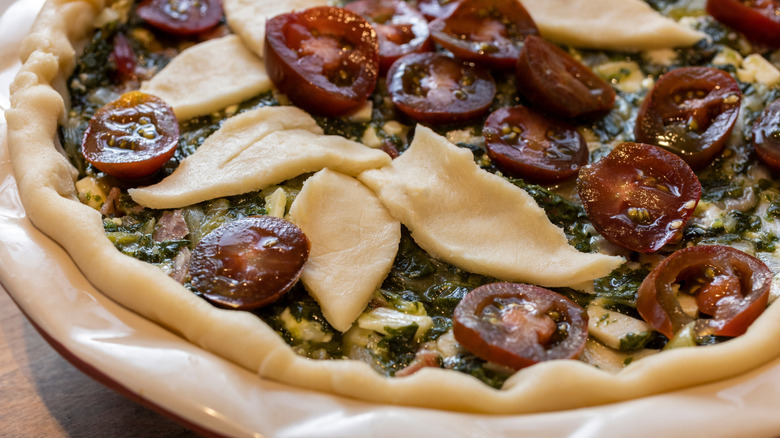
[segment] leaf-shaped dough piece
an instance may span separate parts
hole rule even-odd
[[[484,171],[474,161],[470,150],[457,147],[428,128],[418,124],[410,148],[384,168],[366,171],[358,176],[359,180],[375,191],[393,216],[410,229],[416,242],[431,255],[466,270],[510,281],[526,282],[549,287],[573,286],[607,275],[623,262],[623,258],[594,253],[581,253],[569,244],[562,230],[551,223],[544,212],[526,192],[502,178]]]

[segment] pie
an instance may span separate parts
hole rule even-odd
[[[659,0],[482,0],[398,2],[390,0],[350,2],[340,9],[318,0],[275,2],[256,0],[195,1],[49,0],[23,46],[23,67],[12,85],[12,107],[7,112],[9,149],[26,211],[33,223],[65,248],[90,281],[112,299],[203,348],[272,380],[369,401],[451,410],[503,414],[559,410],[625,400],[732,377],[762,365],[779,355],[780,309],[768,304],[778,295],[780,186],[771,175],[780,168],[777,95],[780,24],[759,7],[732,0],[709,0],[708,11]],[[733,18],[732,11],[758,15],[762,33]],[[392,52],[406,44],[412,53]]]

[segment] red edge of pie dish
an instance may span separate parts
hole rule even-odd
[[[120,394],[130,400],[170,419],[199,435],[210,438],[228,438],[228,435],[223,435],[215,432],[174,413],[141,396],[110,377],[99,369],[78,357],[37,324],[33,318],[28,315],[11,293],[7,294],[32,326],[41,336],[58,354],[83,373],[110,389]]]

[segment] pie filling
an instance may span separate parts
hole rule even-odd
[[[616,371],[638,359],[671,347],[714,344],[732,338],[715,331],[703,332],[680,329],[671,338],[647,325],[637,309],[637,290],[653,268],[676,250],[699,245],[726,245],[754,256],[765,263],[773,275],[780,272],[780,263],[775,253],[780,232],[780,185],[756,158],[751,141],[753,123],[766,106],[780,96],[775,86],[780,76],[775,68],[739,54],[746,42],[702,11],[674,7],[674,2],[655,1],[647,2],[667,15],[685,20],[709,37],[688,48],[625,52],[563,47],[616,89],[615,104],[608,113],[575,125],[587,144],[591,164],[608,155],[618,143],[635,140],[634,130],[640,106],[661,75],[680,66],[717,67],[735,77],[742,93],[738,119],[723,151],[696,173],[701,186],[701,198],[687,223],[679,223],[680,232],[658,252],[646,253],[625,249],[606,240],[591,221],[576,192],[574,178],[542,186],[505,174],[489,156],[482,130],[486,116],[462,122],[434,124],[432,129],[460,148],[470,151],[478,167],[526,191],[544,211],[552,224],[562,229],[570,245],[580,252],[623,256],[627,261],[610,274],[583,285],[549,288],[588,310],[590,336],[579,359],[604,369]],[[154,184],[168,176],[230,117],[264,107],[291,104],[276,88],[210,114],[179,121],[180,140],[173,158],[157,173],[140,181],[123,181],[103,173],[85,160],[81,152],[82,139],[92,116],[103,106],[154,76],[182,50],[200,42],[199,37],[172,37],[151,29],[136,15],[134,6],[118,1],[114,9],[129,8],[128,18],[112,20],[100,27],[82,53],[69,83],[70,107],[67,120],[60,130],[60,142],[79,175],[79,199],[103,212],[105,233],[120,252],[160,267],[193,293],[203,295],[193,284],[189,266],[191,255],[202,238],[225,223],[256,215],[287,217],[291,204],[313,171],[257,191],[212,199],[182,208],[161,210],[146,208],[134,202],[127,189]],[[398,252],[388,274],[350,328],[344,332],[334,329],[300,281],[272,304],[251,311],[273,328],[300,355],[315,359],[354,359],[366,362],[387,376],[405,376],[424,366],[437,366],[467,373],[498,389],[515,370],[479,357],[453,337],[453,313],[464,296],[477,287],[506,280],[468,272],[429,255],[414,239],[415,231],[402,226]],[[350,116],[313,116],[326,135],[339,135],[396,156],[406,151],[414,136],[414,122],[397,112],[382,76],[368,99],[370,107]],[[492,71],[497,91],[489,110],[529,103],[519,90],[514,72]],[[681,278],[677,297],[682,311],[699,319],[716,319],[697,310],[695,290]],[[125,38],[135,57],[131,72],[121,68],[116,40]],[[525,315],[501,304],[494,319],[510,326]],[[568,322],[555,313],[552,340],[565,336]],[[636,208],[628,213],[629,219],[640,222],[648,218],[646,212]],[[224,22],[209,33],[216,36],[230,32]],[[480,223],[470,224],[476,232]]]

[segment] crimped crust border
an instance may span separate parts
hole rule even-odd
[[[427,368],[405,378],[385,378],[361,362],[345,360],[318,361],[300,357],[267,325],[250,313],[218,309],[191,293],[155,267],[119,253],[105,236],[99,212],[78,202],[74,186],[76,172],[60,152],[56,128],[65,116],[66,81],[74,66],[77,49],[92,32],[92,23],[106,4],[101,0],[48,0],[21,48],[22,67],[11,86],[11,108],[6,111],[9,151],[26,213],[34,225],[65,248],[89,281],[111,299],[197,345],[274,381],[368,401],[438,409],[498,414],[518,414],[576,408],[626,400],[729,378],[749,371],[780,356],[780,306],[771,306],[740,338],[712,346],[671,350],[635,362],[617,374],[610,374],[578,361],[553,361],[526,368],[512,376],[501,390],[492,389],[470,376],[450,370]]]

